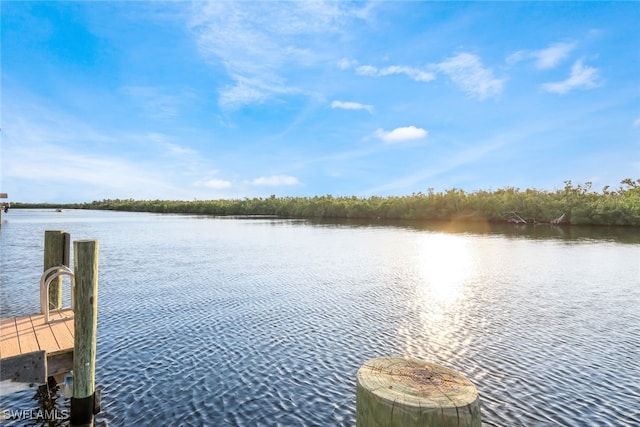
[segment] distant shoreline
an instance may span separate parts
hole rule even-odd
[[[89,209],[140,212],[215,215],[266,216],[284,218],[366,219],[377,220],[421,220],[526,224],[640,226],[640,180],[625,179],[617,191],[606,187],[599,193],[591,191],[591,183],[574,185],[568,180],[564,188],[553,192],[531,189],[522,190],[511,187],[490,191],[477,191],[469,193],[457,188],[437,193],[430,189],[425,193],[417,193],[407,196],[371,197],[367,198],[326,196],[303,197],[280,197],[186,201],[174,200],[153,200],[109,199],[87,203],[70,203],[66,204],[13,202],[11,208]]]

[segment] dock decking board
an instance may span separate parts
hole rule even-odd
[[[45,349],[46,348],[48,352],[60,352],[60,347],[51,329],[50,324],[42,322],[43,323],[38,322],[38,318],[37,315],[32,315],[31,318],[32,326],[34,330],[38,344],[39,348]]]
[[[40,350],[36,336],[31,319],[29,315],[25,316],[19,317],[16,318],[16,323],[18,338],[20,345],[21,354],[34,352],[35,351]]]
[[[50,323],[45,323],[43,314],[36,314],[0,319],[0,359],[2,359],[3,371],[17,362],[24,363],[20,360],[34,360],[35,352],[44,351],[48,362],[50,362],[50,374],[54,375],[71,369],[68,365],[72,361],[74,346],[74,326],[73,311],[69,309],[50,312]],[[2,372],[3,378],[6,372]]]
[[[50,316],[51,320],[49,325],[58,345],[59,349],[64,352],[67,349],[72,349],[74,345],[73,322],[73,318],[68,315],[66,316],[61,312],[57,312]]]
[[[0,358],[8,357],[20,354],[20,348],[17,333],[15,318],[8,318],[4,319],[0,319]]]

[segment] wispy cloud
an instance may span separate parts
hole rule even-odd
[[[138,106],[142,111],[145,116],[157,119],[166,119],[178,116],[181,102],[181,96],[165,94],[161,88],[149,86],[127,86],[120,89],[123,93],[130,97]]]
[[[338,68],[343,69],[341,70],[346,70],[357,66],[358,62],[357,60],[346,58],[341,58],[337,63]]]
[[[285,175],[274,175],[272,176],[265,176],[257,178],[251,181],[251,184],[255,186],[287,186],[300,185],[300,182],[297,177]]]
[[[331,108],[336,109],[336,108],[340,109],[353,110],[365,110],[372,114],[373,112],[373,106],[359,103],[355,102],[343,101],[336,100],[331,103]]]
[[[556,67],[561,61],[568,57],[571,52],[575,49],[576,44],[572,42],[559,42],[552,44],[546,48],[538,50],[520,50],[511,55],[507,59],[507,63],[516,63],[521,61],[530,59],[534,61],[536,69],[548,69]]]
[[[432,180],[433,178],[452,171],[464,165],[476,163],[481,159],[506,144],[504,141],[497,140],[495,141],[488,141],[476,146],[457,152],[446,158],[441,159],[436,164],[431,167],[422,167],[417,171],[406,176],[391,181],[379,186],[364,191],[361,195],[379,194],[413,187],[417,184]]]
[[[492,70],[483,66],[479,57],[475,55],[467,53],[461,53],[451,57],[444,61],[434,65],[435,69],[447,75],[461,90],[469,95],[483,99],[500,94],[503,88],[503,80],[495,78]]]
[[[534,51],[532,54],[536,61],[535,63],[537,68],[544,69],[553,68],[569,55],[569,54],[575,47],[575,43],[557,43],[545,49]]]
[[[542,84],[541,87],[546,91],[559,94],[565,94],[575,89],[588,89],[596,87],[600,85],[599,77],[599,73],[596,68],[584,65],[582,60],[578,60],[573,65],[569,76],[567,79],[557,82],[551,82]]]
[[[284,94],[299,93],[303,90],[286,79],[287,71],[293,67],[307,67],[320,60],[319,53],[326,50],[317,48],[316,43],[330,43],[330,35],[339,33],[350,20],[363,17],[358,7],[338,2],[327,1],[274,3],[270,2],[258,2],[252,3],[229,1],[195,3],[190,27],[196,37],[200,53],[214,65],[224,67],[232,83],[220,89],[219,105],[232,109],[255,103],[260,103],[270,98]]]
[[[640,128],[640,118],[636,118],[638,119],[635,119],[632,126],[635,128]]]
[[[390,131],[386,131],[382,129],[376,129],[375,135],[386,143],[390,144],[422,139],[428,135],[428,132],[424,129],[413,126],[409,126],[407,127],[402,127],[396,128]]]
[[[37,201],[45,201],[60,194],[66,194],[66,197],[87,200],[101,199],[105,197],[125,197],[150,198],[162,193],[174,196],[176,189],[162,178],[162,173],[144,167],[128,160],[111,156],[97,155],[86,152],[70,151],[58,145],[38,143],[33,145],[16,147],[11,144],[6,149],[6,155],[15,160],[2,173],[23,188],[28,188],[34,194],[39,194],[42,199]],[[35,185],[39,190],[32,189]]]
[[[423,82],[433,81],[436,78],[434,73],[426,71],[413,67],[396,65],[380,68],[370,65],[362,65],[355,68],[357,74],[367,76],[372,76],[376,77],[403,74],[416,81]]]
[[[207,179],[209,180],[196,181],[193,185],[200,187],[205,187],[215,189],[223,189],[230,188],[233,184],[229,181],[221,179]]]
[[[2,156],[12,161],[4,163],[2,173],[5,183],[22,190],[14,192],[19,200],[30,201],[47,201],[61,198],[70,201],[82,200],[87,201],[105,198],[156,198],[160,195],[167,198],[191,198],[195,193],[184,185],[203,160],[196,151],[175,142],[172,137],[161,132],[146,132],[136,133],[110,126],[103,128],[97,127],[63,111],[43,106],[38,99],[30,98],[12,104],[12,109],[6,112],[5,121],[10,125],[3,129]],[[31,200],[23,200],[20,194],[30,193]]]
[[[358,61],[346,58],[342,58],[336,65],[341,69],[354,69],[356,74],[363,76],[380,77],[395,75],[405,75],[414,81],[423,82],[429,82],[436,79],[438,73],[444,74],[464,92],[469,95],[483,99],[500,94],[503,88],[504,81],[494,77],[492,70],[483,66],[482,62],[478,56],[467,53],[459,53],[439,63],[430,64],[424,69],[403,65],[394,65],[381,68],[370,64],[358,65]]]
[[[508,128],[500,129],[470,144],[466,144],[465,148],[458,149],[445,155],[432,158],[430,162],[413,171],[407,170],[407,175],[385,183],[379,186],[364,191],[361,195],[381,194],[414,187],[418,184],[425,187],[433,185],[434,178],[443,176],[447,177],[445,185],[450,188],[451,184],[451,173],[464,167],[470,170],[483,159],[488,157],[501,150],[506,149],[510,146],[517,147],[521,141],[534,135],[544,134],[551,129],[555,129],[562,120],[558,119],[554,123],[542,125],[524,125],[520,123],[515,124]]]
[[[278,95],[290,94],[298,92],[296,88],[287,86],[279,76],[263,74],[260,78],[247,78],[233,73],[231,77],[235,80],[235,85],[230,85],[225,87],[219,91],[219,104],[225,108],[234,109],[251,104],[261,104],[271,97]]]
[[[139,136],[135,135],[131,135],[127,136],[127,139],[135,140],[144,143],[151,143],[164,149],[166,155],[173,156],[182,156],[197,155],[196,151],[191,148],[172,142],[172,137],[160,132],[151,132],[147,134]]]
[[[190,148],[182,146],[178,144],[166,142],[162,144],[168,154],[173,156],[192,155],[196,154],[196,151]]]

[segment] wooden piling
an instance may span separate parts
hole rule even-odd
[[[434,427],[481,427],[480,400],[475,386],[463,375],[451,369],[417,359],[397,358],[377,358],[367,362],[357,371],[356,411],[356,427],[411,427],[415,426]]]
[[[50,230],[45,231],[44,254],[44,271],[52,267],[64,265],[69,266],[69,234],[59,230]],[[49,288],[49,309],[59,309],[62,305],[62,276],[53,279]]]
[[[95,395],[95,373],[98,291],[98,270],[99,246],[97,240],[81,240],[74,242],[75,270],[75,309],[74,328],[75,326],[73,373],[73,395],[71,403],[70,426],[75,427],[93,426],[94,408],[96,404]]]
[[[2,226],[2,215],[4,208],[4,204],[2,205],[0,205],[0,229]],[[7,193],[0,193],[0,198],[8,198],[8,197]]]

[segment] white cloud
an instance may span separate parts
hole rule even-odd
[[[481,99],[500,94],[503,87],[503,80],[495,78],[491,69],[483,67],[482,63],[479,57],[475,55],[467,53],[460,53],[440,63],[434,65],[434,68],[448,76],[461,90],[469,95],[477,97]]]
[[[326,59],[320,56],[325,50],[325,43],[333,43],[333,38],[328,36],[338,34],[352,19],[362,19],[361,6],[331,1],[299,2],[247,2],[224,1],[195,3],[189,26],[196,38],[201,55],[216,67],[223,66],[233,83],[220,90],[219,104],[224,107],[232,109],[255,103],[261,103],[278,95],[305,92],[291,83],[284,76],[297,67],[306,67]],[[309,37],[321,34],[325,37]]]
[[[547,48],[533,52],[533,55],[536,59],[536,67],[540,69],[546,69],[555,67],[558,63],[569,55],[569,54],[575,47],[575,43],[555,43]]]
[[[354,67],[356,74],[363,76],[380,77],[403,74],[415,81],[422,82],[428,82],[437,78],[436,71],[445,74],[460,88],[468,94],[482,99],[502,93],[503,80],[495,78],[492,70],[483,66],[479,57],[472,54],[462,53],[453,56],[442,62],[428,66],[433,72],[413,67],[401,65],[394,65],[381,68],[369,64],[357,66],[357,61],[344,58],[337,65],[343,69]]]
[[[372,114],[373,112],[373,106],[359,103],[355,102],[345,102],[336,100],[331,103],[331,107],[334,109],[336,108],[350,110],[365,110]]]
[[[338,62],[337,64],[338,68],[345,70],[354,67],[358,64],[358,61],[346,58],[341,58]]]
[[[169,155],[175,156],[186,155],[190,155],[197,154],[196,151],[190,148],[182,146],[177,144],[171,143],[163,143],[162,145],[165,149]]]
[[[206,166],[206,161],[200,157],[196,151],[173,142],[171,136],[160,132],[129,133],[121,129],[116,129],[110,124],[105,128],[99,128],[59,110],[44,107],[37,99],[26,98],[20,103],[12,103],[12,109],[6,113],[9,126],[3,129],[2,156],[12,161],[3,163],[2,173],[3,185],[8,188],[21,189],[13,192],[20,201],[88,201],[106,198],[130,198],[145,199],[162,197],[169,199],[189,199],[198,194],[189,185],[192,181],[192,175],[202,175],[200,169]]]
[[[148,86],[127,86],[120,89],[122,92],[136,102],[138,106],[143,112],[145,116],[157,119],[167,119],[175,117],[179,115],[179,107],[182,102],[182,97],[191,95],[182,94],[181,97],[165,94],[160,88]]]
[[[559,42],[553,44],[546,48],[538,50],[524,50],[518,51],[506,58],[508,63],[514,63],[529,59],[534,60],[536,68],[541,69],[549,69],[555,67],[573,51],[576,45],[575,43],[565,42]]]
[[[407,127],[401,127],[394,129],[390,131],[386,131],[382,129],[376,129],[375,135],[386,143],[398,143],[408,141],[421,139],[425,138],[429,133],[424,129],[413,126],[409,126]]]
[[[570,76],[566,79],[562,81],[542,84],[543,89],[549,92],[561,94],[565,94],[574,89],[587,89],[599,86],[599,74],[596,68],[583,65],[582,60],[578,60],[572,65]]]
[[[300,181],[296,177],[285,175],[276,175],[272,176],[260,177],[251,181],[251,184],[257,186],[286,186],[299,185]]]
[[[435,74],[415,68],[407,66],[400,66],[396,65],[383,68],[378,68],[371,65],[363,65],[356,68],[356,73],[360,75],[371,76],[375,77],[399,74],[403,74],[416,81],[425,82],[430,81],[435,79]]]
[[[633,125],[634,128],[640,128],[640,118],[638,118],[634,120]]]
[[[210,180],[199,181],[195,182],[194,185],[204,187],[216,189],[223,189],[231,187],[231,182],[229,181],[218,179],[208,179]]]
[[[364,65],[357,67],[356,72],[356,73],[360,75],[371,76],[377,76],[378,74],[378,68],[371,65]]]
[[[64,193],[69,197],[90,200],[113,197],[124,197],[151,198],[161,194],[173,195],[177,191],[170,183],[165,181],[162,173],[128,160],[111,156],[89,154],[80,152],[76,149],[72,152],[58,145],[46,144],[35,144],[15,146],[11,144],[6,149],[6,155],[14,160],[3,172],[6,182],[31,190],[31,197],[39,197],[33,201],[46,201],[57,194]]]
[[[263,102],[271,95],[285,91],[283,86],[272,81],[268,87],[263,84],[259,87],[251,84],[248,80],[240,78],[236,78],[236,83],[220,90],[219,103],[223,106],[230,108],[237,108],[249,104],[258,104]]]
[[[142,141],[149,141],[161,147],[163,147],[167,155],[174,156],[192,155],[197,154],[195,150],[169,141],[173,138],[165,134],[157,132],[150,132],[144,137],[129,136],[129,138],[138,139]]]

